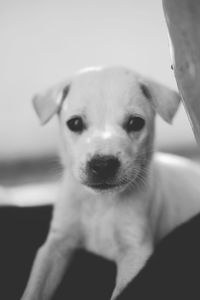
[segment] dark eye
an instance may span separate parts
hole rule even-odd
[[[81,133],[86,127],[84,123],[82,118],[80,117],[74,117],[72,118],[66,122],[66,124],[70,130],[74,132]]]
[[[143,129],[143,128],[145,124],[145,120],[143,118],[136,116],[131,116],[124,125],[124,129],[129,133],[133,132],[137,132]]]

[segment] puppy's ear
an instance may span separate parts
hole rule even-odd
[[[33,100],[33,105],[42,125],[46,124],[53,116],[54,114],[58,113],[64,100],[68,93],[70,88],[70,83],[68,82],[64,82],[48,90],[43,94],[39,94],[34,97]]]
[[[140,84],[140,85],[142,92],[146,98],[150,101],[154,109],[166,122],[171,123],[172,123],[173,118],[176,113],[178,109],[181,98],[181,96],[175,91],[163,85],[150,80],[145,80],[145,81]]]

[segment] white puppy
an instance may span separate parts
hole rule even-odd
[[[44,300],[51,299],[69,263],[70,258],[75,248],[82,247],[115,261],[117,266],[117,272],[116,285],[112,296],[113,300],[127,284],[142,268],[151,254],[156,243],[175,227],[200,211],[200,171],[192,164],[182,159],[160,154],[153,155],[154,128],[154,121],[156,111],[166,122],[171,122],[179,104],[180,99],[177,93],[161,85],[142,77],[128,69],[120,67],[88,69],[79,73],[71,79],[34,98],[34,105],[42,123],[46,123],[54,114],[58,113],[61,134],[62,148],[62,162],[64,166],[64,172],[60,192],[59,199],[55,204],[54,212],[47,240],[38,252],[27,287],[21,299],[26,300]]]

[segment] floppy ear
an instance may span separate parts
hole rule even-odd
[[[166,122],[171,123],[172,123],[173,118],[176,113],[178,109],[181,98],[181,96],[175,91],[163,85],[150,80],[145,80],[142,84],[141,82],[141,87],[142,91],[146,98],[151,102],[154,109]]]
[[[70,83],[65,81],[64,83],[59,84],[54,87],[47,90],[44,94],[40,94],[36,95],[33,99],[33,105],[42,125],[46,124],[53,116],[54,114],[58,113],[61,107],[63,101],[67,95],[69,91],[70,85]]]

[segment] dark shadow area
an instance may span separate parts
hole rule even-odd
[[[38,247],[42,244],[45,239],[47,234],[52,211],[52,206],[46,206],[42,207],[26,208],[5,207],[0,209],[0,235],[1,239],[0,254],[0,299],[15,300],[19,299],[25,287],[34,258]],[[102,299],[109,299],[114,285],[115,277],[115,265],[111,262],[87,252],[79,250],[75,253],[69,269],[55,295],[54,300],[74,299]]]
[[[146,266],[124,292],[119,298],[119,300],[144,300],[148,299],[159,300],[177,300],[187,299],[189,300],[200,299],[200,287],[199,283],[200,273],[200,241],[199,237],[200,225],[200,215],[177,229],[163,240],[158,247]],[[47,234],[52,211],[52,206],[29,208],[3,207],[0,210],[0,235],[1,239],[0,252],[0,299],[13,300],[19,299],[25,286],[36,251],[45,239]],[[53,300],[62,300],[70,299],[77,300],[81,299],[94,300],[105,300],[109,299],[114,285],[116,268],[114,264],[102,258],[87,252],[81,251],[77,251],[71,264],[70,269],[65,276]]]
[[[135,299],[140,300],[146,300],[150,299],[157,300],[181,300],[185,299],[190,300],[195,300],[200,299],[200,286],[199,282],[200,274],[200,241],[199,237],[200,229],[200,215],[198,215],[172,232],[160,243],[145,267],[135,279],[116,300],[131,300]]]

